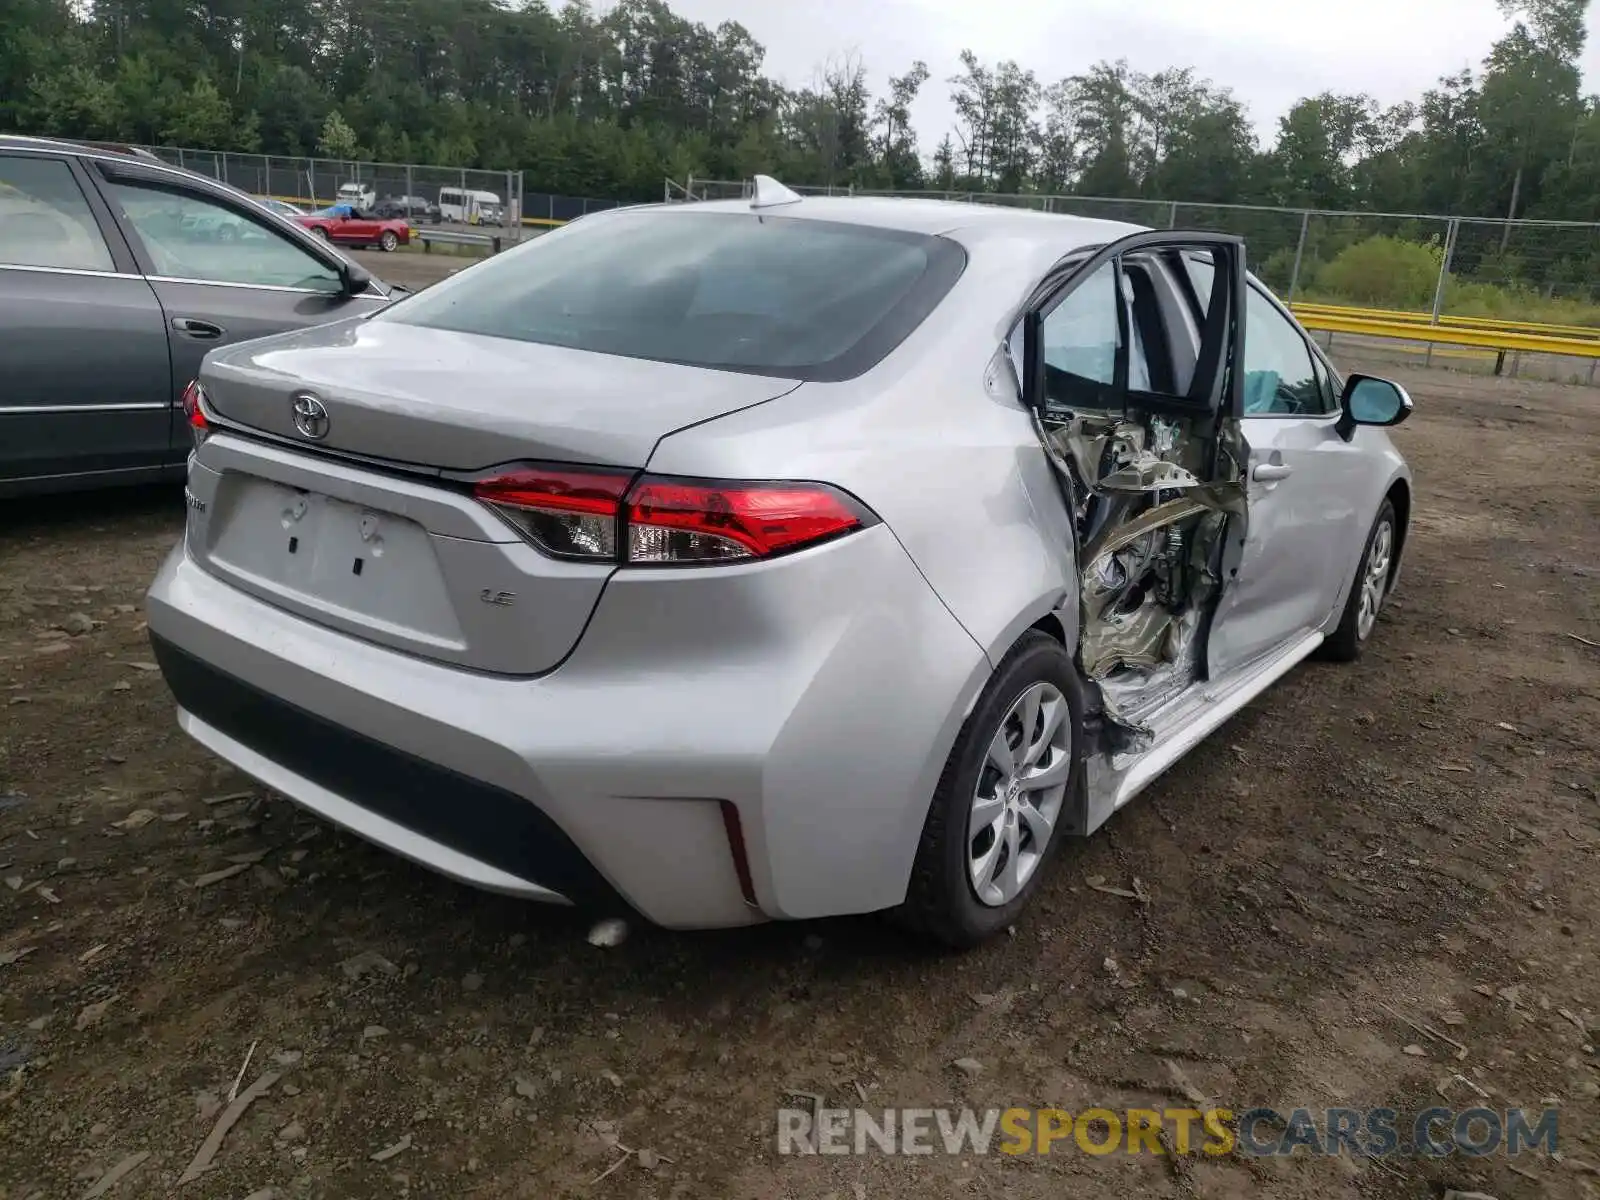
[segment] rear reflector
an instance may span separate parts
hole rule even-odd
[[[720,805],[725,831],[742,895],[748,907],[759,908],[753,882],[748,853],[738,808],[729,800],[720,800]]]
[[[875,523],[877,518],[857,501],[829,485],[809,482],[730,482],[656,476],[539,464],[477,482],[474,493],[541,550],[557,557],[643,566],[676,566],[757,560],[791,552]]]

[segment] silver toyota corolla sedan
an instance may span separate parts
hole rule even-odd
[[[1397,384],[1339,372],[1246,267],[1240,240],[958,203],[802,198],[763,178],[753,200],[628,209],[590,216],[371,315],[214,351],[186,399],[196,443],[188,474],[188,530],[151,587],[148,617],[155,650],[189,735],[281,794],[372,841],[460,880],[513,895],[628,912],[680,929],[886,910],[949,944],[971,945],[1015,920],[1065,835],[1088,835],[1214,729],[1311,653],[1355,658],[1396,582],[1413,502],[1409,470],[1384,433],[1412,408]]]

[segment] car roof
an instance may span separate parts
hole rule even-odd
[[[11,134],[0,134],[0,146],[54,150],[76,153],[91,151],[104,155],[114,155],[137,158],[154,163],[163,162],[158,156],[143,148],[126,143],[75,139],[39,137]]]
[[[649,205],[640,207],[657,211],[755,213],[767,216],[853,224],[947,237],[967,245],[992,239],[1019,241],[1062,252],[1080,247],[1102,245],[1147,227],[1127,223],[977,202],[891,197],[806,197],[794,202],[752,208],[749,199]]]
[[[82,158],[106,161],[137,160],[142,167],[190,180],[248,198],[248,193],[214,177],[166,162],[142,147],[119,143],[38,137],[0,133],[0,149],[72,154]]]

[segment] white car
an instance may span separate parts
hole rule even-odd
[[[346,204],[358,210],[370,209],[376,203],[376,191],[373,185],[353,181],[342,184],[338,190],[336,204]]]
[[[1065,836],[1088,834],[1312,651],[1355,659],[1398,577],[1411,507],[1411,473],[1385,433],[1412,411],[1398,384],[1337,371],[1279,302],[1246,272],[1240,239],[953,202],[801,197],[764,178],[753,200],[624,209],[584,218],[370,315],[211,352],[190,395],[189,528],[149,590],[148,629],[187,733],[275,791],[381,845],[480,887],[535,899],[631,910],[684,929],[894,909],[911,925],[955,945],[971,945],[1014,922]],[[1329,690],[1386,685],[1379,671]]]

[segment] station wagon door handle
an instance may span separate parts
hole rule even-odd
[[[1287,478],[1292,472],[1292,467],[1282,463],[1271,462],[1255,465],[1252,474],[1253,479],[1260,482],[1274,482]]]
[[[225,332],[224,328],[211,322],[184,317],[173,317],[170,324],[176,332],[197,340],[214,340],[222,337]]]

